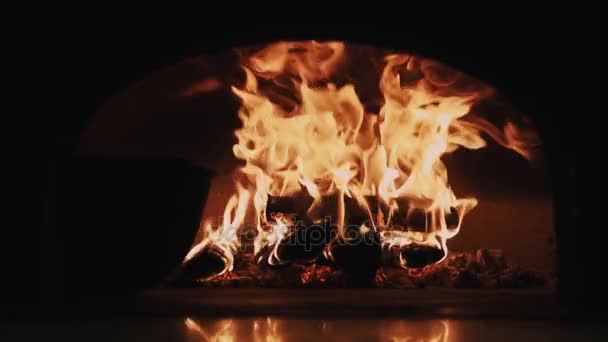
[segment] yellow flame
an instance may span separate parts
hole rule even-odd
[[[502,132],[481,118],[465,119],[476,99],[476,94],[448,95],[434,90],[439,86],[450,86],[450,79],[432,74],[432,68],[437,65],[407,54],[394,54],[386,56],[379,84],[385,102],[377,113],[367,113],[353,84],[338,85],[331,80],[335,72],[346,57],[346,48],[342,42],[277,42],[251,55],[242,65],[246,78],[244,86],[231,88],[242,104],[238,113],[242,126],[235,131],[237,142],[233,147],[234,156],[246,164],[240,169],[241,182],[250,184],[247,191],[240,187],[237,195],[228,202],[222,225],[206,239],[227,246],[235,245],[234,232],[242,222],[252,193],[258,233],[255,248],[256,252],[265,246],[276,246],[289,229],[289,222],[279,219],[268,223],[266,219],[266,203],[269,196],[294,196],[303,192],[315,199],[308,212],[312,214],[326,195],[337,195],[338,234],[343,234],[345,227],[345,197],[351,197],[368,212],[374,229],[381,230],[384,245],[405,244],[415,241],[446,248],[445,241],[458,233],[464,216],[478,204],[476,198],[458,198],[449,186],[447,168],[440,158],[461,148],[478,149],[487,145],[480,133],[484,132],[501,144],[529,158],[528,146],[534,137],[525,134],[509,123]],[[399,209],[396,199],[407,199],[411,207],[420,208],[432,217],[425,233],[392,231],[390,222]],[[271,80],[298,99],[289,108],[272,101],[261,84],[260,80]],[[390,208],[389,215],[373,218],[365,196],[375,196]],[[417,65],[423,65],[422,74],[429,77],[402,83],[402,74],[415,74]],[[457,227],[447,227],[445,216],[453,207],[459,213]]]
[[[281,240],[288,232],[290,224],[286,218],[279,216],[274,217],[275,222],[269,224],[269,229],[265,230],[260,230],[254,241],[254,253],[257,254],[264,247],[272,248],[272,252],[268,254],[267,263],[271,265],[280,264],[280,259],[278,255],[278,247]],[[260,262],[262,261],[261,257],[256,261]]]
[[[226,267],[220,273],[210,276],[213,277],[221,275],[228,271],[232,271],[234,264],[234,257],[240,242],[238,238],[237,232],[244,220],[249,202],[250,192],[238,186],[238,192],[231,197],[226,205],[221,225],[217,229],[213,229],[211,222],[207,221],[204,224],[205,234],[203,240],[191,248],[182,262],[187,262],[206,247],[212,245],[220,250]]]

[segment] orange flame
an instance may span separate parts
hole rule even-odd
[[[233,147],[234,156],[246,164],[240,168],[241,183],[251,184],[246,191],[242,188],[228,203],[223,224],[215,231],[210,230],[202,244],[212,242],[225,245],[228,252],[237,242],[232,238],[241,223],[252,193],[258,234],[254,247],[256,252],[265,246],[275,246],[288,231],[290,221],[275,217],[274,222],[266,221],[266,203],[269,196],[293,196],[303,192],[315,199],[308,212],[315,223],[321,220],[313,212],[326,195],[337,195],[337,216],[338,234],[344,234],[345,197],[353,198],[369,215],[374,229],[379,230],[384,244],[388,246],[415,243],[441,248],[447,252],[446,241],[458,233],[464,216],[478,204],[476,198],[458,198],[449,186],[447,168],[440,158],[461,148],[479,149],[487,145],[480,133],[486,133],[503,145],[529,158],[528,146],[531,139],[509,122],[502,132],[483,119],[464,120],[478,96],[477,92],[458,96],[435,90],[439,87],[448,87],[452,82],[439,74],[405,82],[400,79],[414,72],[417,57],[404,54],[392,54],[385,57],[385,66],[380,78],[379,87],[385,101],[377,114],[366,112],[353,84],[338,85],[330,80],[346,57],[346,48],[342,42],[313,42],[284,42],[273,44],[249,56],[243,66],[246,78],[244,87],[231,87],[243,104],[238,114],[243,126],[235,131],[238,141]],[[410,207],[422,210],[431,217],[424,232],[403,231],[391,229],[391,220],[399,208],[396,199],[407,199]],[[280,103],[271,101],[260,84],[261,80],[271,80],[292,92],[296,104],[287,109]],[[373,218],[365,196],[375,196],[391,208],[388,217]],[[445,218],[454,208],[458,214],[457,226],[448,226]],[[432,64],[422,63],[425,67],[423,74],[430,75]],[[277,260],[276,250],[270,257]]]
[[[204,222],[205,238],[191,249],[183,260],[184,264],[211,243],[222,251],[222,256],[226,267],[219,273],[212,276],[213,277],[221,275],[228,271],[232,271],[234,263],[234,254],[235,254],[240,242],[238,238],[237,232],[244,220],[250,196],[248,191],[238,186],[238,192],[230,198],[226,206],[222,223],[217,229],[213,229],[212,223],[209,221]]]

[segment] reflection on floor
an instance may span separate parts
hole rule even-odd
[[[0,340],[5,341],[25,340],[32,341],[181,341],[189,342],[210,341],[312,341],[431,341],[435,342],[462,341],[507,341],[606,340],[608,328],[590,325],[541,321],[467,320],[409,320],[393,318],[378,319],[348,318],[316,319],[264,317],[256,318],[230,318],[218,319],[187,317],[186,318],[61,321],[4,322],[0,326]]]
[[[397,341],[428,341],[445,342],[449,341],[449,321],[419,321],[412,325],[413,322],[382,322],[374,328],[370,329],[370,326],[357,324],[353,325],[351,321],[343,320],[334,320],[330,322],[324,320],[314,321],[295,321],[275,319],[269,317],[265,319],[245,320],[236,320],[228,319],[211,322],[206,322],[206,329],[194,319],[188,318],[184,322],[194,337],[198,337],[200,341],[241,341],[249,338],[253,341],[287,341],[299,340],[306,341],[313,338],[326,337],[350,339],[354,338],[366,340],[373,339]]]

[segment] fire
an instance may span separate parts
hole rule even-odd
[[[278,255],[278,249],[280,240],[285,236],[289,228],[289,221],[285,218],[280,216],[275,218],[275,222],[270,224],[269,225],[269,229],[259,231],[254,242],[254,249],[257,253],[263,246],[272,246],[272,252],[269,253],[267,260],[268,264],[272,265],[280,263],[280,258]],[[262,262],[261,255],[257,262]]]
[[[204,223],[205,231],[205,239],[193,247],[185,257],[183,262],[186,263],[198,253],[211,244],[220,250],[224,262],[225,268],[220,272],[212,276],[221,275],[228,271],[232,271],[234,262],[234,255],[238,247],[239,243],[237,232],[244,220],[249,199],[249,192],[239,187],[239,192],[231,197],[226,206],[222,223],[218,228],[214,230],[212,224],[208,221]]]
[[[336,198],[335,214],[332,218],[339,238],[348,230],[346,199],[352,199],[367,216],[369,224],[356,223],[356,228],[364,227],[380,234],[382,245],[386,248],[410,246],[435,248],[445,253],[434,262],[440,262],[447,254],[447,240],[458,234],[465,215],[477,205],[477,198],[459,197],[450,188],[447,169],[441,157],[462,148],[473,150],[486,147],[483,132],[502,145],[530,158],[529,146],[535,138],[508,122],[503,132],[481,117],[469,115],[472,105],[488,90],[460,93],[449,91],[453,81],[448,76],[433,72],[436,64],[409,54],[387,54],[378,86],[384,102],[377,113],[367,112],[354,84],[333,82],[332,78],[347,59],[347,47],[342,42],[277,42],[246,57],[242,66],[246,78],[243,86],[231,88],[242,104],[238,114],[243,126],[235,131],[237,142],[233,148],[234,156],[245,164],[238,170],[236,179],[238,191],[228,202],[222,223],[215,230],[207,223],[205,239],[193,248],[186,260],[210,243],[220,246],[225,255],[227,267],[222,273],[232,268],[235,250],[238,245],[236,232],[243,223],[246,211],[253,209],[258,234],[254,243],[255,254],[264,248],[274,249],[267,260],[270,265],[282,262],[276,249],[281,239],[296,229],[292,221],[280,215],[267,219],[268,197],[307,197],[313,199],[306,213],[312,223],[323,223],[320,209],[330,196]],[[407,222],[417,215],[422,222],[422,229]],[[400,267],[412,266],[400,254]],[[404,218],[406,226],[398,227]]]

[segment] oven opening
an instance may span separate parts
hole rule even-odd
[[[531,119],[491,85],[440,62],[416,54],[342,42],[295,41],[243,47],[192,58],[149,75],[111,98],[96,115],[82,138],[81,154],[123,158],[166,157],[183,159],[214,174],[200,213],[200,223],[181,259],[156,285],[162,290],[189,288],[188,292],[212,293],[222,288],[241,288],[244,296],[255,288],[319,288],[347,291],[351,288],[372,288],[381,291],[403,291],[405,296],[417,296],[416,289],[519,289],[552,292],[557,282],[551,189],[543,156],[543,146]],[[459,296],[455,290],[447,296]]]

